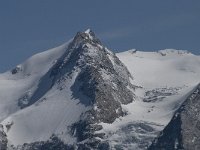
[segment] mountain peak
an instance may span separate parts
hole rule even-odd
[[[85,33],[89,34],[94,33],[89,27],[86,31],[85,29]]]
[[[161,54],[154,52],[142,52],[134,50],[116,54],[106,48],[95,35],[94,32],[89,29],[85,31],[78,32],[72,40],[56,48],[35,55],[25,62],[19,65],[13,70],[0,75],[0,150],[9,148],[19,150],[66,149],[107,149],[146,149],[151,143],[160,131],[164,130],[158,140],[152,145],[153,149],[162,149],[162,144],[171,145],[173,146],[167,149],[173,149],[177,142],[186,144],[191,148],[183,147],[186,149],[195,149],[194,145],[199,147],[200,115],[200,98],[200,86],[191,91],[193,84],[199,81],[200,72],[199,67],[200,58],[192,55],[181,57],[183,52],[172,50],[166,50]],[[171,121],[166,130],[164,129],[169,121]],[[163,136],[166,141],[162,142]],[[174,120],[171,119],[173,115]]]
[[[75,45],[82,43],[82,44],[85,43],[89,43],[93,45],[99,44],[97,45],[102,45],[101,41],[96,37],[94,32],[90,29],[88,29],[84,32],[77,32],[77,33],[74,38],[72,42],[72,44],[76,44]]]
[[[102,45],[100,41],[90,29],[84,32],[78,32],[65,51],[65,52],[41,79],[37,89],[25,105],[21,104],[22,108],[30,106],[44,98],[48,99],[46,96],[48,92],[55,89],[55,93],[63,93],[65,96],[67,91],[71,93],[69,99],[78,100],[79,105],[84,108],[81,112],[80,118],[73,122],[70,126],[70,136],[76,137],[78,142],[82,142],[87,145],[91,144],[86,142],[88,138],[90,142],[94,140],[93,144],[99,145],[101,141],[97,138],[103,139],[105,133],[97,134],[96,132],[102,130],[102,126],[98,123],[113,123],[118,118],[126,115],[126,111],[123,110],[122,106],[130,103],[135,100],[135,96],[134,91],[135,87],[130,81],[132,77],[130,73],[123,63],[119,60],[117,56]],[[24,102],[23,98],[20,102]],[[75,107],[77,107],[76,103]]]

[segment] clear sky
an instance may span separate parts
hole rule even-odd
[[[77,31],[83,31],[90,27],[107,47],[117,52],[135,48],[139,50],[151,51],[168,48],[182,49],[191,51],[196,54],[200,55],[200,0],[117,0],[37,0],[0,0],[0,73],[7,70],[22,62],[30,56],[34,54],[59,45],[67,41],[75,35]]]

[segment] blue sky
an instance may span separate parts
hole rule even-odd
[[[200,0],[168,0],[164,1],[158,0],[128,0],[124,1],[120,0],[103,0],[99,1],[89,0],[18,0],[0,0],[0,72],[3,72],[22,62],[30,56],[34,54],[59,45],[67,41],[75,35],[77,31],[82,31],[91,28],[107,47],[116,52],[122,51],[134,48],[146,51],[151,51],[168,48],[183,49],[188,50],[196,54],[200,55]]]

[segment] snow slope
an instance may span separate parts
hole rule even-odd
[[[16,145],[32,142],[39,140],[46,140],[54,133],[58,133],[62,139],[62,135],[61,130],[63,132],[67,129],[62,129],[64,125],[68,125],[78,120],[81,114],[85,110],[85,106],[78,104],[79,100],[69,101],[73,99],[70,90],[66,93],[60,91],[56,89],[51,89],[45,96],[41,98],[41,101],[46,101],[40,104],[39,100],[36,104],[21,110],[18,105],[18,100],[26,93],[32,94],[36,90],[40,80],[43,75],[56,63],[57,59],[63,55],[66,50],[68,43],[66,43],[61,46],[33,56],[23,63],[17,66],[17,68],[20,68],[16,74],[12,74],[12,70],[0,75],[0,114],[0,120],[4,127],[9,124],[12,128],[6,128],[7,135],[10,143]],[[73,83],[73,79],[68,81],[66,81],[69,89]],[[70,143],[70,139],[66,142]]]
[[[13,75],[11,70],[6,72],[7,73],[0,74],[0,103],[1,101],[0,110],[0,122],[11,114],[14,113],[19,110],[19,107],[17,107],[18,99],[23,96],[24,93],[30,92],[30,93],[34,91],[37,86],[38,83],[40,78],[44,75],[55,62],[64,52],[68,44],[69,43],[67,43],[60,46],[56,48],[52,49],[51,49],[45,52],[37,54],[30,58],[28,60],[21,64],[16,67],[16,68],[20,68],[19,69],[17,73]]]
[[[162,50],[157,52],[148,52],[136,51],[132,50],[116,54],[120,59],[128,68],[134,77],[135,78],[135,82],[142,86],[146,88],[151,88],[155,87],[155,88],[167,86],[170,87],[175,87],[187,85],[194,85],[198,83],[199,81],[200,67],[200,56],[196,56],[190,53],[184,51],[167,49],[166,50]]]
[[[70,81],[66,81],[67,86],[66,89],[69,92],[61,91],[56,88],[52,88],[48,93],[33,105],[32,105],[17,112],[5,119],[2,123],[5,126],[13,122],[10,129],[7,129],[7,135],[10,143],[14,145],[21,145],[25,143],[29,143],[37,141],[43,141],[47,140],[51,137],[53,133],[63,140],[67,143],[70,144],[74,143],[77,140],[68,134],[68,129],[66,128],[73,123],[79,120],[80,115],[88,109],[84,105],[79,103],[79,100],[73,98],[70,88],[74,81],[73,79]]]

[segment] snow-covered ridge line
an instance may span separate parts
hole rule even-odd
[[[158,52],[163,54],[167,54],[165,55],[170,54],[177,54],[181,55],[186,54],[193,54],[191,53],[190,52],[186,50],[182,50],[170,49],[165,49],[163,50],[159,50]]]
[[[162,56],[171,55],[196,55],[187,50],[172,49],[163,49],[155,51],[148,51],[135,49],[131,49],[123,52],[127,52],[127,51],[133,54],[138,52],[141,53],[139,52],[150,53],[158,53],[162,55]],[[196,56],[198,56],[197,54]]]

